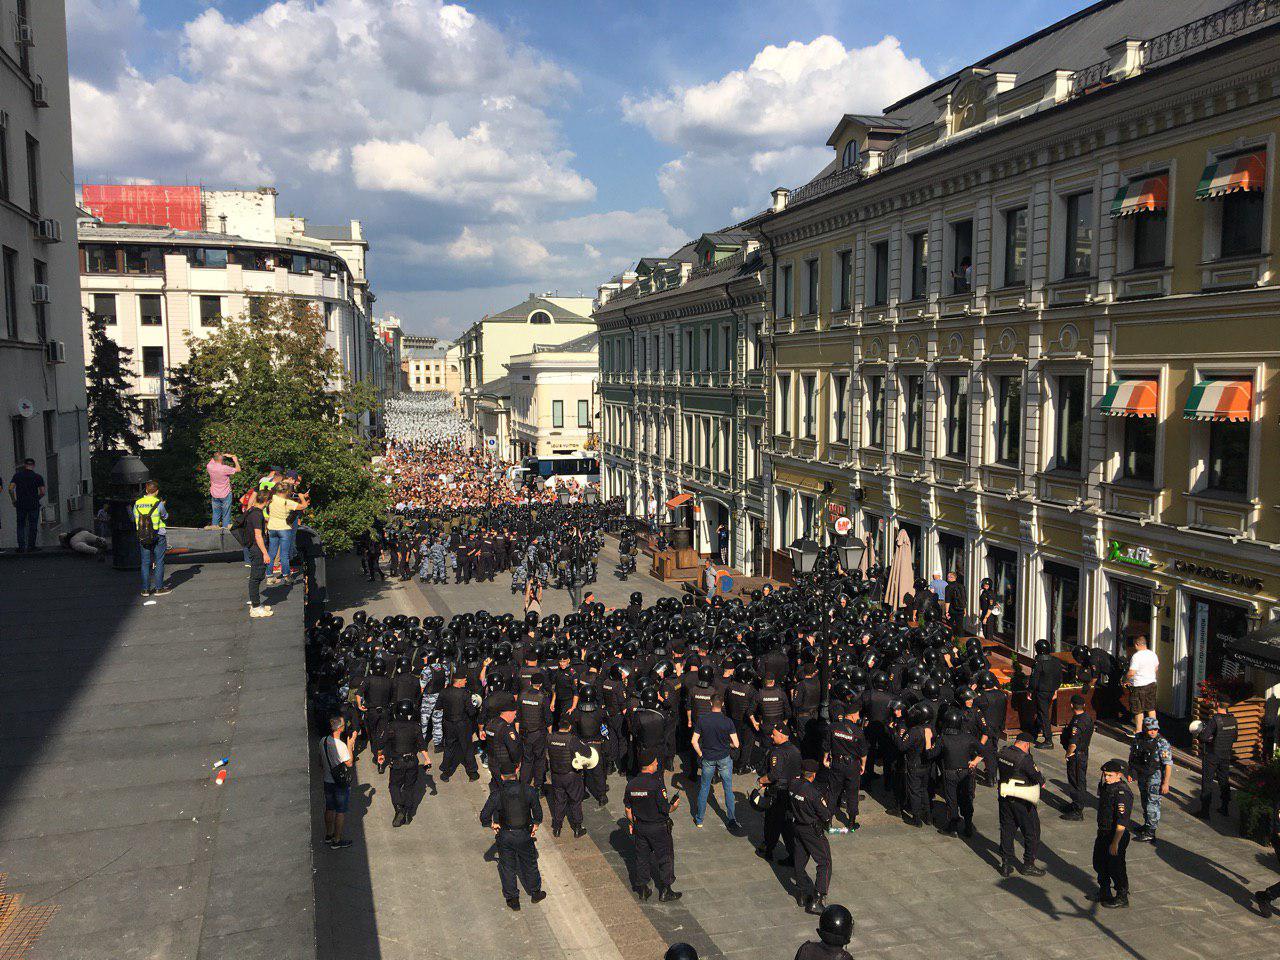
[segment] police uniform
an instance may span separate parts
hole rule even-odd
[[[371,745],[376,744],[380,726],[387,716],[392,699],[393,682],[390,676],[375,674],[364,678],[360,687],[360,696],[364,706],[363,731],[365,742]]]
[[[927,749],[925,742],[926,725],[920,724],[908,728],[900,727],[897,733],[897,745],[903,759],[902,782],[906,806],[913,825],[923,824],[929,817],[930,805],[928,786],[928,762],[935,754],[936,749]]]
[[[1131,790],[1123,778],[1114,784],[1100,783],[1097,830],[1093,852],[1093,865],[1098,881],[1100,897],[1104,899],[1113,896],[1127,898],[1129,887],[1126,858],[1131,832],[1129,828],[1134,798]],[[1115,855],[1111,854],[1110,849],[1117,827],[1124,827]]]
[[[598,761],[595,767],[584,772],[584,788],[602,807],[606,804],[608,793],[608,762],[605,755],[607,750],[607,739],[602,732],[603,716],[598,704],[581,702],[574,716],[575,731],[583,743],[597,751]]]
[[[831,854],[826,832],[831,820],[831,810],[822,789],[804,776],[798,776],[792,780],[789,792],[789,802],[793,836],[792,865],[803,902],[812,894],[824,899],[828,892],[832,869]],[[805,869],[810,858],[815,861],[815,879],[811,885]]]
[[[1235,717],[1229,713],[1215,713],[1203,725],[1197,735],[1201,745],[1202,764],[1201,771],[1201,816],[1207,816],[1211,805],[1213,785],[1216,781],[1219,790],[1220,812],[1226,815],[1229,811],[1230,793],[1230,772],[1234,748],[1238,733],[1238,725]]]
[[[550,788],[549,804],[551,812],[553,833],[558,835],[566,816],[576,836],[581,830],[583,818],[582,805],[585,790],[583,772],[573,767],[574,756],[589,754],[589,749],[573,732],[557,730],[549,736],[547,752],[550,775]]]
[[[520,776],[521,782],[541,788],[546,779],[548,730],[552,720],[549,696],[541,689],[532,687],[521,692],[517,699],[517,721],[523,752]]]
[[[388,788],[394,811],[403,816],[406,824],[413,819],[425,789],[423,771],[418,754],[426,749],[426,744],[418,724],[411,720],[396,719],[384,724],[378,746],[379,751],[383,754],[389,767]]]
[[[429,566],[430,576],[424,578],[435,584],[444,584],[448,581],[446,572],[448,555],[445,541],[438,539],[431,544],[427,554]]]
[[[981,748],[977,739],[972,733],[962,730],[958,732],[947,732],[940,737],[939,754],[942,776],[942,790],[947,809],[947,821],[943,829],[950,834],[961,828],[967,837],[972,833],[973,803],[976,792],[976,780],[970,762],[981,755]]]
[[[998,801],[999,807],[1000,844],[1002,867],[1015,864],[1015,836],[1021,833],[1024,845],[1023,872],[1034,867],[1037,858],[1040,839],[1040,822],[1035,803],[1019,798],[1001,796]],[[1042,785],[1045,781],[1030,754],[1009,743],[998,754],[998,765],[1001,784],[1015,779],[1025,784]]]
[[[765,760],[765,774],[768,778],[771,801],[764,818],[762,842],[758,852],[762,857],[770,858],[780,836],[790,855],[793,846],[789,816],[789,792],[792,780],[800,775],[802,763],[800,751],[792,741],[788,740],[772,747]]]
[[[1037,736],[1046,744],[1052,744],[1052,717],[1054,700],[1062,682],[1063,670],[1061,662],[1050,653],[1043,653],[1035,657],[1029,684],[1035,707]]]
[[[827,776],[827,799],[833,815],[844,806],[850,827],[857,823],[862,766],[867,753],[867,740],[862,726],[847,719],[839,719],[828,727],[826,750],[831,760]]]
[[[624,796],[624,803],[632,822],[632,834],[635,852],[633,886],[637,889],[646,888],[652,877],[661,892],[669,890],[675,881],[674,850],[671,832],[671,803],[668,798],[663,777],[660,773],[642,773],[628,781]]]
[[[734,681],[729,684],[725,691],[723,712],[734,722],[739,738],[738,754],[734,757],[735,768],[740,769],[754,768],[756,741],[756,731],[748,719],[756,709],[756,691],[746,682]]]
[[[802,945],[796,953],[794,960],[853,960],[852,956],[842,947],[817,941],[809,941]]]
[[[1004,734],[1008,705],[1008,693],[998,688],[980,691],[976,699],[976,708],[981,713],[986,729],[986,742],[981,744],[984,771],[989,784],[995,784],[997,776],[997,758],[1000,740]]]
[[[513,724],[508,723],[496,714],[486,721],[483,727],[485,752],[491,775],[490,786],[491,793],[502,784],[498,773],[503,769],[516,770],[522,761],[522,749],[518,734]],[[506,694],[500,694],[508,702],[512,699]]]
[[[420,679],[421,689],[421,726],[424,738],[429,734],[436,749],[442,748],[444,740],[443,725],[443,718],[438,706],[439,696],[450,685],[452,673],[451,665],[437,662],[424,665]]]
[[[1072,747],[1073,751],[1066,761],[1067,780],[1071,798],[1070,812],[1077,812],[1083,809],[1084,802],[1087,798],[1087,783],[1089,750],[1095,725],[1094,719],[1087,711],[1073,716],[1064,729],[1062,735],[1063,747]]]
[[[499,873],[503,896],[509,902],[518,900],[517,876],[528,895],[541,899],[541,883],[536,845],[532,832],[532,827],[542,822],[542,810],[538,792],[527,785],[515,780],[503,780],[497,790],[491,793],[480,814],[481,822],[488,827],[499,825],[496,840]]]
[[[440,770],[441,780],[448,781],[460,763],[471,781],[479,778],[472,740],[475,729],[476,710],[471,693],[466,687],[451,686],[440,695],[439,703],[443,718],[444,736],[444,756]]]
[[[770,745],[772,729],[787,724],[791,714],[790,703],[784,690],[776,684],[762,688],[756,699],[756,717],[759,725],[758,738],[762,744]]]

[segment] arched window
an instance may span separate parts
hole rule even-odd
[[[552,317],[545,311],[534,311],[529,318],[529,324],[552,324]]]
[[[858,165],[859,156],[858,145],[856,141],[852,140],[845,145],[842,156],[842,169],[847,169]]]

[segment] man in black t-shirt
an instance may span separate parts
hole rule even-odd
[[[263,618],[273,616],[272,608],[261,601],[261,585],[271,564],[268,546],[264,509],[270,501],[270,491],[261,490],[254,492],[244,519],[245,542],[250,558],[249,586],[250,618]]]
[[[9,483],[8,492],[16,511],[17,543],[17,553],[38,550],[39,520],[42,499],[46,490],[45,479],[34,470],[34,459],[26,457]]]

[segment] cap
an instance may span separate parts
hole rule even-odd
[[[515,697],[507,692],[493,696],[491,706],[495,713],[500,713],[517,710],[517,706]]]
[[[1127,763],[1123,760],[1118,758],[1114,758],[1105,762],[1100,769],[1104,773],[1119,773],[1127,776],[1128,770]]]
[[[819,763],[815,760],[810,759],[802,762],[802,771],[806,774],[817,774],[820,769]]]
[[[1159,730],[1159,722],[1157,718],[1153,717],[1147,717],[1144,721],[1144,730]]]
[[[1084,697],[1079,694],[1073,694],[1070,700],[1071,706],[1076,707],[1083,707],[1086,702]]]
[[[1025,730],[1018,733],[1015,739],[1015,742],[1022,743],[1033,743],[1037,740],[1035,734]]]

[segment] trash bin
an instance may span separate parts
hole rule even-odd
[[[110,473],[108,506],[113,567],[118,570],[139,570],[141,559],[136,527],[132,515],[132,506],[145,491],[145,485],[150,479],[149,470],[139,457],[128,455],[116,462]]]

